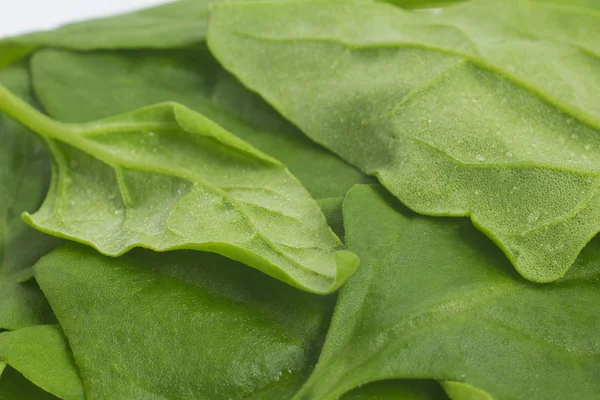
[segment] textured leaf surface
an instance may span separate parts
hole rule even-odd
[[[0,330],[6,329],[11,330],[33,325],[54,322],[55,320],[47,303],[34,281],[23,282],[33,275],[31,267],[39,257],[56,246],[59,240],[42,234],[27,226],[20,218],[20,214],[25,211],[34,211],[41,203],[47,189],[50,169],[50,162],[42,145],[36,137],[19,124],[4,115],[0,114],[0,305]],[[5,84],[26,101],[32,102],[27,71],[24,65],[14,65],[0,72],[0,83]]]
[[[0,359],[39,387],[63,400],[80,400],[85,398],[83,387],[66,340],[60,328],[56,325],[39,325],[8,332],[0,333]],[[38,397],[26,397],[26,390],[37,391],[26,387],[19,388],[15,387],[13,391],[17,394],[22,395],[24,399],[35,399]],[[4,384],[0,378],[0,394]],[[10,379],[18,379],[14,377]]]
[[[55,250],[36,265],[36,275],[58,318],[70,343],[85,386],[88,400],[116,398],[121,399],[283,399],[290,398],[306,377],[307,369],[315,361],[328,324],[334,298],[309,294],[292,288],[233,261],[214,254],[189,251],[158,253],[137,249],[119,258],[105,257],[85,246],[70,244]]]
[[[88,244],[105,254],[118,256],[136,246],[162,251],[186,248],[216,252],[241,261],[287,283],[308,291],[324,293],[336,290],[355,270],[358,260],[353,254],[343,249],[340,241],[331,230],[316,203],[292,174],[279,162],[252,147],[202,115],[176,103],[165,103],[140,109],[130,113],[86,124],[70,125],[59,123],[44,116],[0,87],[0,108],[47,138],[56,166],[48,196],[40,209],[33,215],[25,214],[25,221],[43,232]]]
[[[428,378],[461,382],[448,385],[454,400],[485,398],[474,394],[488,393],[492,399],[544,400],[558,398],[597,399],[600,388],[600,293],[600,241],[594,241],[583,251],[572,271],[558,282],[544,286],[526,281],[518,276],[496,248],[466,221],[419,216],[405,209],[380,187],[358,186],[350,190],[344,204],[347,246],[361,257],[361,267],[340,293],[334,316],[323,351],[314,373],[296,399],[334,399],[356,386],[372,381],[396,378]]]
[[[77,53],[66,51],[49,50],[37,52],[31,62],[34,89],[45,109],[52,117],[65,122],[87,122],[125,112],[141,107],[166,101],[176,101],[201,113],[259,149],[283,162],[315,198],[342,197],[353,184],[368,181],[366,176],[328,151],[314,143],[281,117],[260,98],[246,89],[236,80],[219,66],[206,48],[192,50]]]
[[[497,242],[522,275],[533,281],[553,281],[564,274],[600,225],[600,103],[597,96],[600,91],[600,15],[590,9],[542,3],[537,1],[472,1],[434,13],[405,11],[382,3],[354,1],[263,2],[215,5],[209,27],[209,45],[219,61],[249,87],[258,92],[310,137],[377,178],[408,207],[423,214],[447,216],[470,216],[476,226]]]

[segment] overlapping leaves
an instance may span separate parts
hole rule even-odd
[[[94,246],[111,257],[75,242],[53,251],[38,263],[35,274],[58,319],[58,324],[32,275],[34,261],[57,243],[50,237],[25,226],[18,214],[37,209],[46,189],[48,159],[39,139],[5,115],[0,118],[0,176],[3,257],[0,267],[0,331],[0,360],[0,399],[174,399],[431,400],[597,398],[600,371],[599,254],[596,240],[583,250],[571,271],[552,285],[533,284],[518,276],[498,249],[464,220],[424,217],[408,211],[379,186],[357,186],[343,199],[350,186],[370,179],[309,137],[376,177],[408,206],[424,214],[466,215],[499,244],[524,277],[551,281],[563,273],[599,225],[595,197],[598,120],[598,16],[594,0],[476,1],[442,10],[409,12],[377,1],[237,1],[215,6],[209,20],[209,1],[184,0],[153,9],[0,41],[1,82],[52,120],[4,91],[3,109],[45,138],[56,164],[51,188],[42,209],[25,218],[38,229]],[[337,298],[305,293],[243,265],[247,264],[302,289],[323,294],[336,289],[356,266],[356,257],[343,248],[329,227],[362,259],[362,265]],[[453,3],[446,0],[387,0],[397,6],[422,8]],[[209,24],[211,44],[217,62],[203,42]],[[226,257],[179,247],[219,252]],[[259,95],[276,106],[282,118]]]
[[[405,204],[419,213],[443,216],[470,216],[476,226],[497,242],[521,274],[532,281],[551,282],[564,274],[587,242],[597,233],[600,222],[599,194],[600,110],[596,95],[600,89],[599,48],[600,18],[596,12],[571,6],[559,7],[540,1],[475,1],[444,9],[438,13],[413,13],[378,2],[326,1],[263,2],[215,5],[209,30],[209,45],[219,61],[251,88],[258,92],[309,136],[376,178]]]

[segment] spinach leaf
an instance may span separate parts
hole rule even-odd
[[[358,170],[311,141],[258,97],[246,89],[236,80],[219,66],[204,46],[200,49],[168,51],[133,51],[78,53],[66,51],[48,50],[38,52],[32,57],[31,66],[34,88],[45,110],[53,117],[64,122],[85,122],[129,111],[141,107],[165,101],[176,101],[201,113],[259,149],[283,162],[315,198],[342,197],[354,183],[367,182],[368,178]]]
[[[214,254],[185,251],[159,253],[138,249],[118,258],[106,257],[82,245],[72,243],[55,250],[36,265],[36,276],[51,304],[69,341],[86,390],[87,400],[116,398],[120,399],[289,399],[304,380],[322,342],[331,314],[334,298],[330,296],[319,296],[299,291],[233,261]]]
[[[412,9],[430,8],[434,8],[447,6],[466,1],[469,0],[378,0],[380,1],[392,4],[400,7]]]
[[[585,249],[568,275],[556,283],[544,286],[526,281],[519,277],[495,247],[466,221],[418,216],[405,209],[380,187],[362,185],[351,189],[344,203],[347,246],[361,257],[361,267],[340,293],[333,320],[319,361],[312,375],[295,399],[334,399],[356,386],[372,381],[395,378],[455,381],[445,384],[453,399],[481,398],[486,392],[492,399],[596,399],[600,389],[600,343],[597,338],[600,327],[600,293],[597,289],[600,281],[600,241],[596,240]]]
[[[31,381],[27,380],[22,374],[10,367],[6,367],[2,372],[2,364],[0,361],[0,398],[4,400],[57,400],[58,398],[34,385]]]
[[[151,8],[120,15],[81,22],[66,25],[54,30],[27,34],[16,37],[7,38],[0,41],[0,68],[7,65],[29,53],[39,47],[50,47],[83,50],[126,48],[168,48],[193,46],[203,41],[208,20],[208,3],[215,3],[221,0],[180,0]]]
[[[66,340],[60,328],[55,325],[39,325],[8,332],[0,333],[0,361],[4,362],[26,377],[37,386],[55,395],[59,398],[67,400],[79,400],[85,398],[83,387]],[[0,395],[5,391],[9,391],[26,399],[37,399],[32,395],[27,396],[27,389],[37,393],[37,389],[29,388],[31,384],[10,388],[11,383],[0,379]]]
[[[88,244],[105,254],[118,256],[137,246],[162,251],[185,248],[212,251],[246,263],[274,277],[304,290],[322,293],[334,291],[353,273],[358,263],[355,255],[343,249],[341,243],[328,226],[317,204],[285,166],[249,145],[200,114],[176,103],[163,103],[88,124],[64,124],[48,118],[0,86],[0,109],[45,137],[57,166],[47,198],[35,214],[23,214],[27,223],[46,233]]]
[[[318,199],[317,202],[322,211],[326,218],[328,224],[336,234],[339,238],[343,240],[344,236],[343,216],[342,211],[343,197],[335,197],[329,198]]]
[[[54,317],[42,293],[34,281],[24,282],[33,276],[32,266],[38,258],[50,250],[58,244],[58,240],[42,234],[27,226],[20,218],[21,211],[34,211],[41,203],[46,190],[50,167],[48,158],[40,141],[22,126],[4,115],[0,115],[0,192],[0,330],[11,330],[33,325],[54,322]],[[33,102],[26,67],[21,64],[16,64],[0,72],[0,83],[5,84],[26,101]]]
[[[546,282],[558,279],[567,271],[580,251],[597,232],[600,225],[600,77],[600,15],[574,7],[560,7],[542,2],[481,0],[446,8],[439,13],[409,12],[382,3],[358,1],[317,1],[232,3],[214,5],[208,36],[209,46],[219,61],[251,89],[256,91],[309,136],[376,178],[408,207],[420,213],[441,216],[467,216],[503,249],[518,271],[529,280]]]
[[[375,382],[353,390],[342,397],[343,400],[447,400],[448,398],[439,384],[433,381],[421,380],[391,380],[387,381]]]

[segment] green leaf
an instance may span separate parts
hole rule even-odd
[[[0,377],[0,398],[3,400],[57,400],[58,398],[34,385],[31,381],[27,380],[22,374],[10,367],[6,367]]]
[[[82,50],[136,48],[172,48],[193,46],[204,40],[208,18],[208,3],[215,3],[221,0],[180,0],[151,8],[120,15],[69,24],[50,31],[36,32],[15,37],[6,38],[0,41],[0,68],[29,53],[39,47],[49,47]]]
[[[378,0],[383,2],[392,4],[401,7],[411,9],[434,8],[447,6],[463,2],[468,0]]]
[[[342,197],[336,197],[332,198],[328,198],[318,199],[317,202],[322,211],[326,218],[328,224],[336,234],[339,238],[343,240],[344,236],[344,231],[342,210],[342,206],[344,198]]]
[[[37,52],[31,62],[34,89],[45,109],[53,117],[64,122],[87,122],[125,112],[141,107],[166,101],[176,101],[201,113],[259,149],[283,162],[315,198],[343,197],[353,184],[367,181],[367,177],[358,170],[314,143],[279,115],[256,95],[246,89],[236,80],[219,66],[206,48],[190,50],[162,51],[135,51],[76,53],[67,51],[49,50]]]
[[[585,244],[597,233],[600,222],[600,62],[600,14],[579,8],[555,6],[539,2],[484,0],[444,9],[438,13],[410,12],[378,2],[336,1],[259,2],[214,5],[208,36],[209,46],[219,61],[251,89],[256,91],[306,134],[367,173],[373,175],[408,207],[422,214],[442,216],[469,216],[473,223],[497,243],[523,276],[538,283],[556,280],[567,271]]]
[[[46,233],[91,245],[105,255],[119,256],[135,246],[164,251],[184,248],[211,251],[239,260],[276,278],[307,291],[326,293],[336,290],[356,269],[359,260],[344,248],[328,226],[317,204],[285,166],[249,145],[200,114],[176,103],[163,103],[88,124],[62,124],[41,114],[0,86],[0,108],[47,139],[56,167],[49,193],[41,208],[33,215],[24,213],[26,223]]]
[[[87,399],[242,399],[289,399],[305,379],[310,367],[315,361],[329,321],[334,299],[330,296],[319,296],[299,291],[233,261],[214,254],[185,251],[158,253],[137,249],[119,258],[105,257],[87,247],[72,243],[56,250],[42,259],[36,266],[36,277],[54,310],[69,341],[85,387]]]
[[[29,227],[21,220],[20,215],[23,211],[34,211],[41,203],[48,186],[50,163],[41,142],[25,128],[6,116],[0,114],[0,191],[0,330],[11,330],[44,323],[53,323],[55,319],[43,295],[34,281],[25,282],[33,275],[32,266],[38,258],[56,246],[59,240],[42,234]],[[0,83],[5,84],[26,101],[33,102],[29,84],[29,76],[24,65],[16,64],[0,72]]]
[[[318,365],[296,399],[333,399],[361,384],[384,379],[432,379],[456,382],[445,384],[454,400],[483,399],[486,392],[492,399],[525,399],[532,400],[563,399],[596,399],[600,389],[600,342],[597,335],[600,330],[600,241],[594,241],[585,249],[568,275],[556,283],[542,286],[520,278],[491,242],[464,220],[421,217],[405,209],[381,187],[363,186],[352,188],[343,204],[347,245],[361,257],[361,267],[340,293],[333,320]]]
[[[448,398],[438,383],[434,381],[422,380],[391,380],[387,381],[375,382],[353,390],[340,398],[343,400],[447,400]]]
[[[59,398],[67,400],[79,400],[85,398],[83,387],[66,340],[60,328],[55,325],[39,325],[8,332],[0,333],[0,360],[6,363],[39,387],[55,395]],[[24,395],[25,391],[15,386],[12,390],[17,394],[22,393],[24,399],[35,399],[38,397],[28,397]],[[1,395],[4,386],[10,384],[4,383],[0,380],[0,393]]]

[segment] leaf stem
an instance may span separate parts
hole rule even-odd
[[[54,120],[45,115],[15,95],[0,83],[0,111],[6,114],[15,120],[28,128],[34,132],[47,138],[64,140],[65,133],[73,131],[72,126]]]

